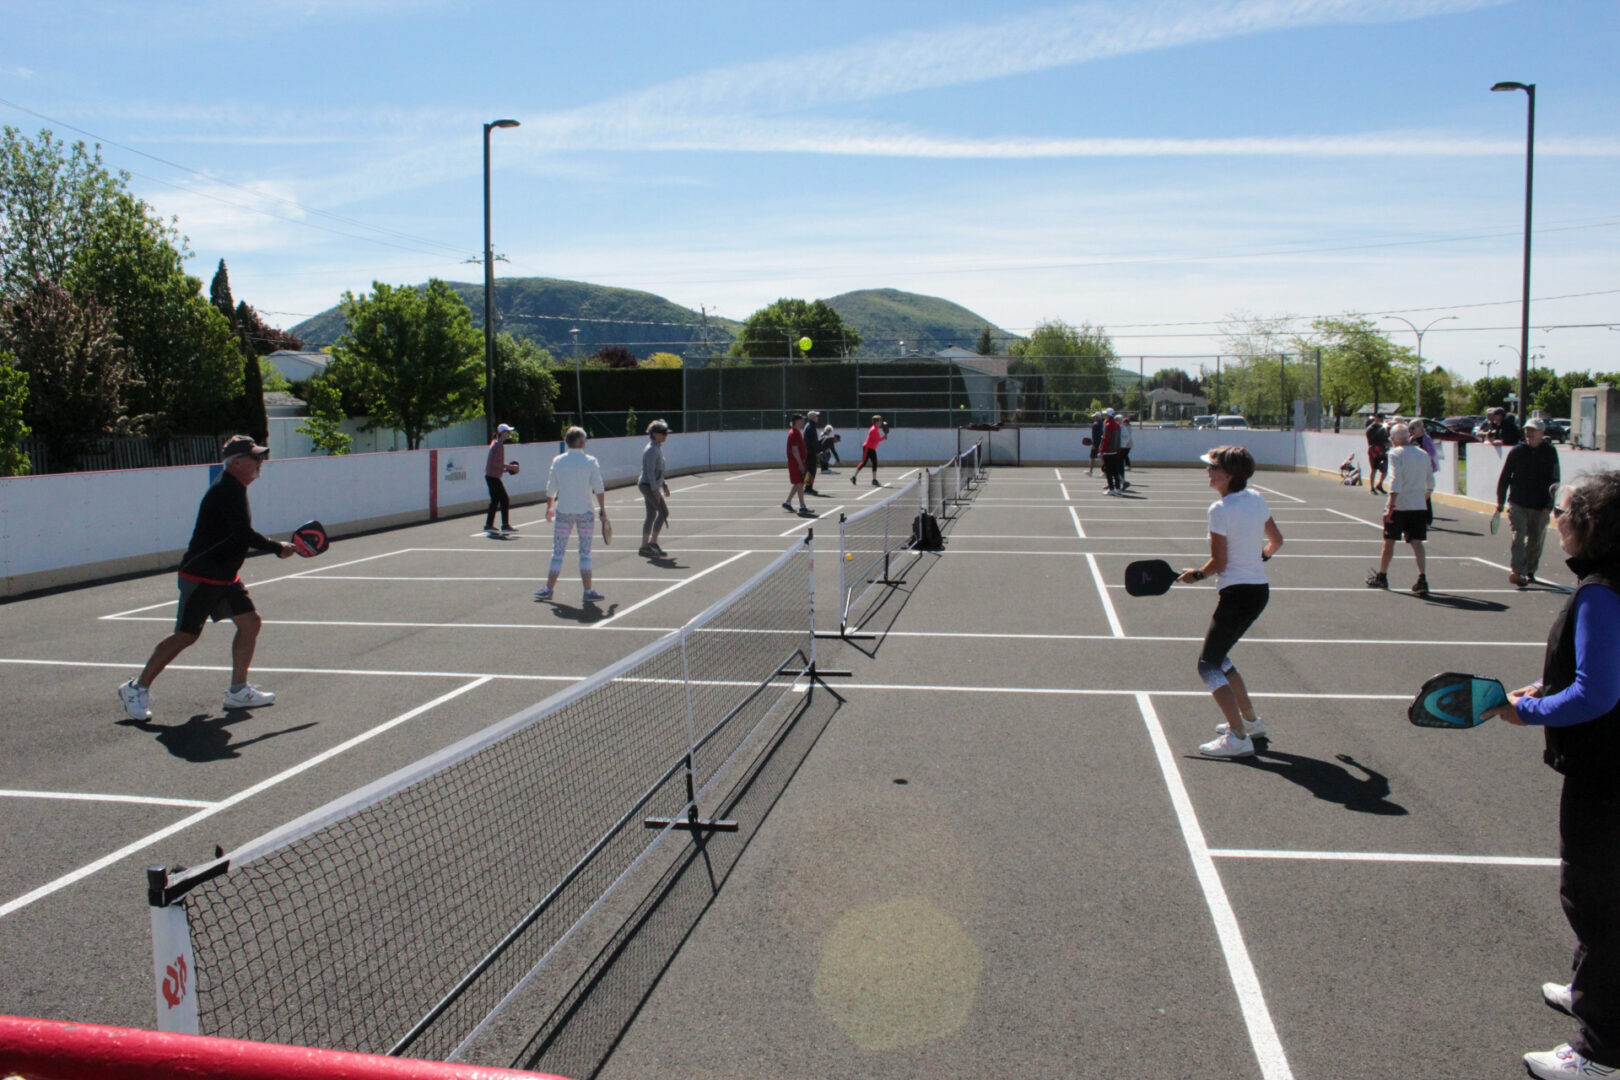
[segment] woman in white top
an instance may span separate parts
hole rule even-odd
[[[605,488],[598,460],[584,452],[586,432],[578,426],[569,428],[565,437],[566,451],[553,459],[547,480],[545,521],[555,522],[553,552],[546,585],[534,594],[537,599],[550,600],[562,567],[570,533],[577,529],[579,537],[579,569],[584,588],[583,601],[590,602],[604,601],[605,595],[593,589],[591,551],[594,534],[594,517],[590,501],[594,495],[600,517],[606,523]]]
[[[1242,446],[1221,446],[1202,455],[1210,486],[1221,496],[1208,509],[1210,557],[1202,567],[1185,570],[1178,579],[1186,584],[1201,580],[1211,573],[1218,574],[1218,602],[1197,663],[1197,670],[1226,718],[1217,728],[1217,739],[1199,746],[1200,752],[1211,757],[1246,757],[1255,754],[1253,738],[1266,736],[1266,727],[1256,713],[1243,680],[1229,658],[1229,652],[1260,615],[1269,601],[1269,585],[1263,565],[1284,542],[1263,498],[1246,486],[1255,469],[1253,456]]]

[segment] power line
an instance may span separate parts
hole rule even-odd
[[[223,186],[234,188],[262,200],[277,202],[302,212],[359,228],[463,255],[464,249],[444,242],[375,225],[326,211],[308,207],[293,200],[240,185],[205,172],[128,146],[1,97],[0,104],[85,136],[99,143],[114,147]],[[325,228],[310,222],[275,214],[262,208],[214,198],[218,201],[280,220],[375,243],[387,243],[372,237],[355,235]],[[190,193],[213,197],[195,189],[186,188],[142,174],[131,174]],[[416,249],[421,255],[434,253]]]

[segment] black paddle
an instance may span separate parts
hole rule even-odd
[[[1180,574],[1165,560],[1142,560],[1129,563],[1125,571],[1125,589],[1130,596],[1157,596],[1167,593]]]
[[[318,555],[326,551],[329,545],[329,540],[324,526],[317,520],[312,520],[294,529],[290,541],[299,555],[306,558]]]
[[[1484,722],[1483,712],[1507,703],[1508,698],[1501,682],[1495,679],[1458,672],[1446,672],[1434,676],[1425,682],[1409,706],[1408,720],[1416,726],[1447,729],[1462,729],[1474,727]]]

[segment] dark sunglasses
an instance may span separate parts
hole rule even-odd
[[[1552,508],[1552,514],[1555,519],[1560,518],[1568,512],[1568,507],[1560,506],[1555,504]]]

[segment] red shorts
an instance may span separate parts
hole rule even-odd
[[[804,481],[804,472],[798,465],[790,461],[788,464],[788,469],[790,477],[790,484],[797,485]]]

